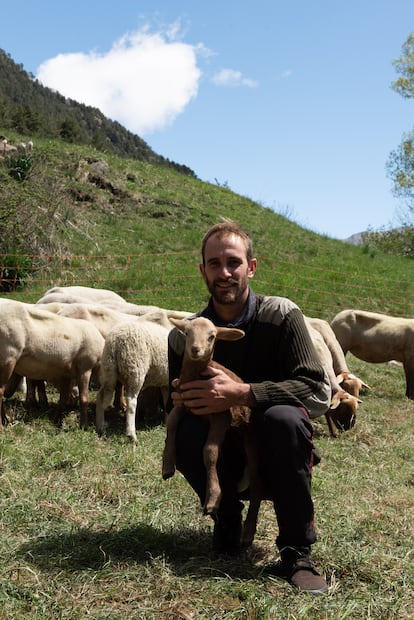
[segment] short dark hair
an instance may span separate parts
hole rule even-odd
[[[253,258],[253,245],[251,237],[243,230],[239,224],[231,220],[224,220],[224,221],[214,225],[207,231],[202,240],[201,252],[203,265],[205,265],[205,250],[207,242],[212,236],[216,235],[220,238],[233,234],[241,238],[245,245],[247,262]]]

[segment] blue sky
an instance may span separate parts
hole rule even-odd
[[[413,130],[414,100],[406,100],[392,90],[390,84],[398,77],[391,62],[401,54],[403,44],[414,27],[414,0],[257,0],[253,2],[235,0],[202,2],[195,0],[70,0],[2,1],[0,47],[43,83],[69,97],[100,108],[104,114],[141,136],[157,153],[190,167],[200,179],[229,186],[233,191],[253,199],[309,229],[341,239],[370,228],[377,229],[398,224],[402,206],[392,194],[385,167],[390,152],[398,146],[404,133]]]

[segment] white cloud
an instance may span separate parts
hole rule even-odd
[[[238,71],[230,69],[223,69],[214,75],[212,79],[215,84],[219,86],[246,86],[250,88],[253,88],[257,86],[257,82],[249,78],[244,77],[242,73]]]
[[[107,53],[99,54],[93,51],[86,53],[61,54],[40,64],[36,78],[43,84],[76,101],[98,108],[108,117],[119,122],[131,131],[140,135],[147,134],[171,124],[178,115],[182,113],[191,100],[197,95],[201,72],[197,65],[197,54],[203,49],[199,46],[193,46],[176,40],[178,33],[178,24],[172,24],[168,31],[152,34],[145,27],[118,40]]]

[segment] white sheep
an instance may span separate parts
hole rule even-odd
[[[350,371],[346,362],[344,353],[340,344],[335,334],[328,321],[318,318],[306,317],[306,322],[321,334],[331,354],[333,369],[337,379],[342,388],[354,396],[358,397],[362,389],[371,389],[365,382]]]
[[[386,315],[378,313],[352,309],[342,311],[335,316],[331,323],[332,329],[346,356],[348,350],[356,357],[366,362],[373,363],[382,363],[394,360],[403,364],[406,380],[406,396],[410,399],[414,399],[414,319]]]
[[[203,458],[206,471],[206,490],[204,506],[204,514],[216,515],[221,499],[221,490],[217,472],[217,463],[221,447],[226,433],[230,426],[237,426],[242,430],[250,478],[250,498],[249,509],[243,527],[241,542],[246,547],[252,543],[256,529],[258,513],[262,496],[257,457],[252,434],[249,423],[251,411],[248,406],[233,406],[225,412],[208,415],[209,430],[203,451]],[[170,320],[185,336],[185,347],[179,384],[198,379],[207,366],[221,369],[235,380],[242,382],[233,372],[212,360],[216,340],[238,340],[244,336],[244,332],[240,329],[215,326],[209,319],[199,317],[192,320]],[[185,411],[185,406],[175,406],[167,416],[167,432],[163,454],[162,473],[164,480],[175,474],[175,447],[177,426]]]
[[[101,361],[100,376],[100,387],[97,394],[96,403],[96,426],[98,433],[103,434],[105,422],[104,414],[111,402],[118,382],[124,385],[126,403],[126,434],[133,442],[137,441],[135,422],[138,397],[141,391],[147,387],[160,387],[165,407],[168,394],[168,334],[172,326],[167,327],[158,323],[146,320],[143,316],[140,320],[130,321],[116,325],[109,333],[106,338]]]
[[[92,322],[105,339],[114,326],[124,322],[140,320],[142,317],[132,314],[121,312],[97,303],[93,304],[87,303],[63,303],[53,302],[51,303],[43,303],[40,307],[56,313],[60,316],[64,316],[76,319],[83,319]],[[43,406],[47,405],[47,398],[45,389],[41,382],[34,383],[32,380],[28,380],[28,390],[26,400],[28,406],[36,404],[34,388],[38,389],[39,401]],[[155,306],[152,311],[145,314],[145,319],[149,321],[161,324],[171,330],[171,326],[166,311]],[[114,406],[122,409],[126,409],[126,403],[124,399],[122,386],[118,385],[116,391]],[[120,303],[118,309],[124,308]]]
[[[80,412],[80,426],[84,429],[87,425],[87,410],[89,398],[89,381],[93,370],[98,368],[104,345],[104,339],[95,326],[87,321],[60,316],[42,309],[34,305],[12,300],[3,300],[0,309],[1,314],[0,329],[0,403],[2,423],[7,423],[7,418],[4,407],[3,398],[7,384],[13,373],[33,379],[47,380],[60,388],[59,413],[67,406],[72,383],[75,382],[79,390]]]
[[[348,430],[354,426],[356,418],[356,412],[360,401],[358,397],[351,394],[342,388],[334,370],[332,354],[321,333],[313,327],[309,317],[305,317],[306,326],[310,335],[319,359],[325,370],[328,376],[332,391],[332,395],[330,407],[324,415],[326,420],[331,437],[336,437],[334,425],[344,430]]]
[[[137,316],[141,316],[145,314],[163,311],[169,316],[176,318],[185,318],[192,315],[192,313],[185,311],[165,309],[154,305],[140,305],[128,302],[119,295],[113,291],[108,289],[97,289],[89,287],[79,286],[68,286],[64,287],[54,287],[45,292],[43,296],[35,303],[40,304],[64,303],[66,304],[87,303],[103,305],[115,311]]]
[[[44,295],[35,303],[42,304],[55,302],[64,303],[120,303],[126,303],[122,297],[113,291],[108,289],[103,289],[81,286],[68,286],[62,287],[56,286],[44,292]]]

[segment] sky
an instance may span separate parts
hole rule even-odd
[[[414,29],[414,0],[243,0],[85,0],[0,0],[0,48],[44,85],[82,103],[97,107],[105,114],[145,140],[156,153],[191,168],[199,179],[226,187],[282,214],[305,228],[340,240],[366,230],[379,230],[400,224],[403,205],[395,198],[385,166],[391,152],[399,146],[405,132],[413,130],[414,101],[397,94],[390,86],[398,77],[392,62],[401,56],[403,43]]]

